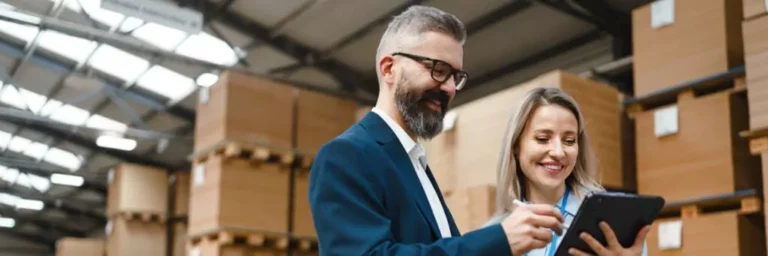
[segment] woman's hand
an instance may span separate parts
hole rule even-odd
[[[644,227],[638,234],[633,245],[628,248],[623,248],[619,242],[615,234],[608,224],[602,221],[599,225],[605,236],[607,241],[608,247],[604,247],[601,243],[585,232],[579,235],[591,248],[595,252],[600,256],[638,256],[642,255],[646,235],[650,229],[650,225]],[[592,255],[573,248],[571,248],[568,253],[575,256],[583,256]]]

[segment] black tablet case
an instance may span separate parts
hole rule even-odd
[[[658,196],[650,196],[611,192],[595,192],[586,196],[556,252],[555,256],[566,256],[570,248],[575,248],[585,252],[594,254],[590,247],[578,235],[586,231],[605,246],[607,245],[605,237],[599,226],[599,221],[606,221],[617,236],[619,243],[628,248],[634,243],[637,233],[646,225],[650,224],[654,221],[665,204],[665,200]]]

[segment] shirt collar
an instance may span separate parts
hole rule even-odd
[[[395,134],[398,139],[408,154],[415,159],[419,159],[421,157],[426,157],[424,149],[411,138],[400,125],[399,125],[387,114],[382,110],[374,106],[371,111],[379,115],[385,122]]]

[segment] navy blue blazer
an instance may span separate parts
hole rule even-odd
[[[501,226],[497,224],[461,235],[433,177],[428,167],[428,176],[438,193],[449,222],[452,238],[442,238],[425,194],[406,151],[394,133],[381,117],[370,111],[364,118],[337,137],[323,145],[316,156],[310,172],[308,196],[319,242],[320,255],[505,255],[511,255],[506,237]]]

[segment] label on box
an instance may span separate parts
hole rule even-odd
[[[677,133],[679,128],[678,125],[678,106],[672,106],[664,108],[654,111],[654,130],[656,137],[661,137]]]
[[[107,180],[107,184],[111,184],[113,182],[114,178],[114,172],[115,172],[114,168],[112,168],[108,171]]]
[[[205,177],[205,166],[203,165],[197,165],[194,169],[193,174],[194,178],[194,185],[197,186],[201,185],[204,183]]]
[[[768,0],[765,0],[765,8],[768,12]]]
[[[452,110],[447,112],[443,120],[443,132],[452,130],[454,128],[458,115],[455,110]]]
[[[660,250],[669,250],[680,249],[682,245],[682,220],[677,221],[661,222],[658,227],[658,245]]]
[[[202,104],[204,104],[208,102],[210,95],[210,89],[207,87],[201,87],[199,90],[199,102]]]
[[[675,4],[674,0],[658,0],[653,2],[651,6],[651,24],[652,28],[657,29],[674,23]]]
[[[112,222],[110,221],[108,221],[105,226],[105,232],[106,236],[110,236],[112,232]]]

